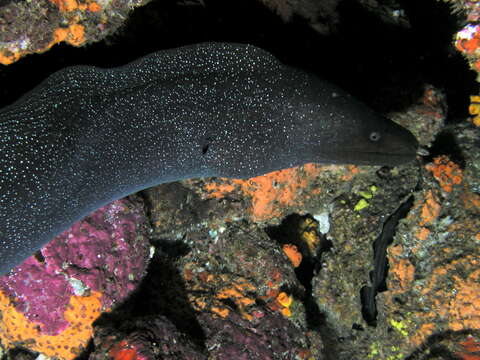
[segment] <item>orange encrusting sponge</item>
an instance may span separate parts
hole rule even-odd
[[[9,299],[0,291],[0,312],[2,316],[2,320],[0,323],[0,341],[4,347],[9,348],[20,345],[27,344],[30,350],[39,352],[51,357],[66,360],[74,359],[84,350],[93,334],[93,329],[92,324],[102,312],[101,292],[92,291],[89,296],[72,296],[64,314],[65,319],[71,324],[57,335],[47,335],[43,334],[38,330],[38,326],[33,322],[28,320],[22,313],[17,311]]]

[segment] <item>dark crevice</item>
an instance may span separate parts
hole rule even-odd
[[[321,240],[316,252],[312,255],[302,237],[302,225],[307,218],[314,219],[309,215],[302,216],[297,214],[293,214],[286,217],[279,226],[274,226],[266,228],[266,232],[268,236],[278,242],[280,246],[287,244],[294,244],[302,255],[302,262],[295,270],[296,277],[305,289],[305,292],[297,291],[297,295],[304,293],[299,299],[303,304],[305,308],[307,325],[310,330],[318,331],[322,337],[323,341],[328,345],[329,350],[328,354],[324,354],[326,360],[335,359],[336,349],[338,339],[332,329],[328,329],[328,324],[325,319],[325,315],[320,311],[313,295],[312,282],[314,276],[320,271],[321,265],[321,261],[323,254],[331,249],[332,245],[323,235],[319,234]],[[291,290],[295,293],[295,288]]]
[[[38,262],[43,263],[45,262],[45,258],[40,250],[36,251],[33,255]]]
[[[449,159],[458,164],[463,170],[465,166],[465,158],[460,147],[457,142],[453,133],[448,129],[448,128],[436,136],[435,140],[432,145],[429,149],[429,155],[424,158],[424,162],[431,162],[435,158],[441,155],[447,155]]]
[[[81,353],[81,354],[76,357],[75,360],[89,360],[90,356],[90,355],[95,349],[93,338],[91,338],[88,342],[87,346],[85,348]],[[39,359],[39,357],[34,358],[37,359]],[[18,360],[20,359],[16,359],[14,360]]]
[[[137,289],[129,296],[127,300],[120,304],[111,313],[104,313],[94,322],[95,326],[119,329],[127,333],[135,328],[135,320],[148,318],[153,319],[158,316],[165,316],[181,332],[187,335],[200,350],[205,351],[205,335],[202,328],[196,318],[195,312],[188,300],[187,291],[182,277],[175,265],[177,260],[189,253],[190,249],[187,245],[180,241],[155,241],[156,251],[148,267],[146,275]]]
[[[299,281],[305,289],[305,299],[306,299],[312,296],[312,287],[311,283],[314,276],[319,269],[321,262],[321,258],[323,253],[331,248],[331,242],[327,240],[322,236],[320,245],[318,248],[317,253],[312,256],[309,251],[304,241],[301,236],[302,234],[300,230],[302,223],[308,218],[312,218],[309,215],[301,216],[296,213],[285,218],[279,226],[270,227],[266,229],[266,232],[270,238],[274,239],[282,246],[285,244],[294,244],[302,254],[302,261],[299,266],[295,269],[295,273]],[[310,321],[315,328],[315,320],[310,319]],[[314,318],[319,314],[315,314]]]
[[[377,324],[377,318],[378,312],[376,304],[376,294],[387,290],[386,281],[388,270],[387,248],[393,241],[397,226],[400,220],[406,217],[412,206],[415,197],[411,196],[399,206],[392,215],[389,216],[383,225],[382,231],[378,238],[374,241],[373,245],[374,255],[373,270],[369,272],[371,286],[366,286],[362,287],[360,293],[362,308],[362,315],[367,325],[375,327]]]
[[[12,349],[5,353],[3,357],[0,359],[5,360],[13,359],[18,360],[33,360],[37,359],[40,354],[36,352],[34,352],[22,347],[17,347],[13,349]]]
[[[27,0],[0,0],[0,7],[8,5],[12,3],[18,3],[27,2]]]

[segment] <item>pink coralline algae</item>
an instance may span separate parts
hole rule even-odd
[[[57,335],[70,325],[63,315],[72,296],[87,296],[92,292],[101,293],[102,309],[107,312],[117,302],[125,298],[138,284],[145,273],[149,258],[149,245],[147,233],[147,223],[143,208],[143,203],[137,198],[131,197],[115,201],[99,209],[79,222],[75,223],[71,228],[55,238],[37,253],[15,268],[8,274],[0,278],[0,291],[11,299],[17,311],[23,314],[30,321],[37,324],[42,334]]]

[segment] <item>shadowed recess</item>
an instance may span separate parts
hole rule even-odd
[[[393,241],[397,226],[400,220],[406,217],[413,204],[414,198],[415,197],[411,196],[399,206],[392,215],[389,216],[383,225],[382,232],[372,245],[374,250],[374,270],[369,272],[371,286],[365,286],[361,288],[360,294],[362,306],[362,316],[369,326],[377,326],[377,318],[378,312],[375,299],[377,294],[387,290],[386,281],[388,274],[388,269],[387,248]]]

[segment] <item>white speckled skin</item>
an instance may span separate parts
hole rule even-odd
[[[391,165],[411,160],[415,157],[416,141],[408,131],[379,116],[335,87],[311,75],[283,65],[267,52],[249,45],[214,43],[205,43],[154,53],[117,69],[103,69],[86,66],[70,67],[55,73],[12,105],[0,110],[0,274],[6,272],[74,223],[106,203],[153,185],[192,177],[219,176],[246,178],[310,162]],[[380,140],[370,141],[372,131],[381,134]]]

